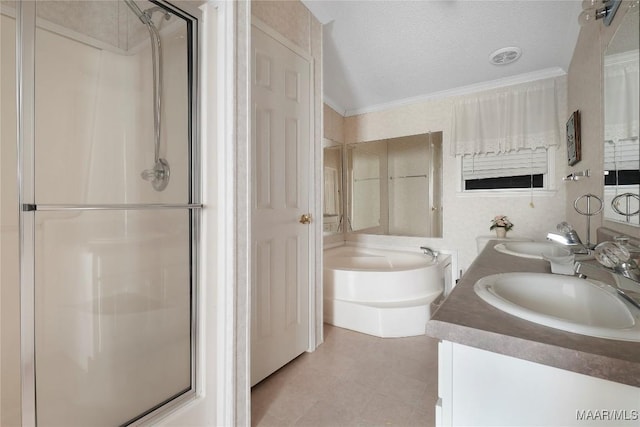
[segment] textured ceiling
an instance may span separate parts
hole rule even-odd
[[[579,32],[577,17],[582,8],[580,0],[528,0],[492,1],[486,0],[358,1],[302,0],[324,26],[324,100],[341,114],[349,115],[375,110],[484,83],[527,75],[558,75],[567,71]],[[494,50],[509,46],[516,46],[522,48],[522,57],[514,63],[500,66],[490,64],[488,58]]]

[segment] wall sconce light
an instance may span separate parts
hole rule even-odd
[[[622,1],[623,0],[582,0],[582,6],[583,10],[578,17],[578,23],[582,26],[602,18],[605,26],[609,26],[613,19]]]

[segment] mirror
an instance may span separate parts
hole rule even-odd
[[[333,146],[326,146],[323,150],[324,167],[323,174],[324,197],[323,204],[323,235],[330,235],[342,232],[342,197],[343,145],[335,145]]]
[[[346,225],[347,231],[360,233],[426,237],[442,237],[442,132],[431,133],[346,145],[347,209]]]
[[[629,11],[604,52],[604,169],[605,173],[604,190],[605,219],[631,225],[640,226],[640,163],[639,123],[640,119],[639,104],[639,18],[638,7]]]

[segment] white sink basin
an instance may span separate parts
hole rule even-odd
[[[542,255],[554,257],[565,256],[571,255],[571,251],[550,242],[505,242],[494,245],[494,249],[499,252],[520,257],[538,259],[544,259]]]
[[[561,330],[596,337],[629,341],[640,341],[640,311],[618,297],[615,290],[609,285],[572,276],[564,276],[541,273],[503,273],[484,277],[474,284],[475,293],[486,302],[503,311],[526,320]]]

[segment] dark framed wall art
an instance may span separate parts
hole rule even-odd
[[[581,160],[581,149],[580,126],[580,114],[579,109],[572,113],[572,114],[567,122],[566,127],[567,148],[568,162],[568,166],[573,166]]]

